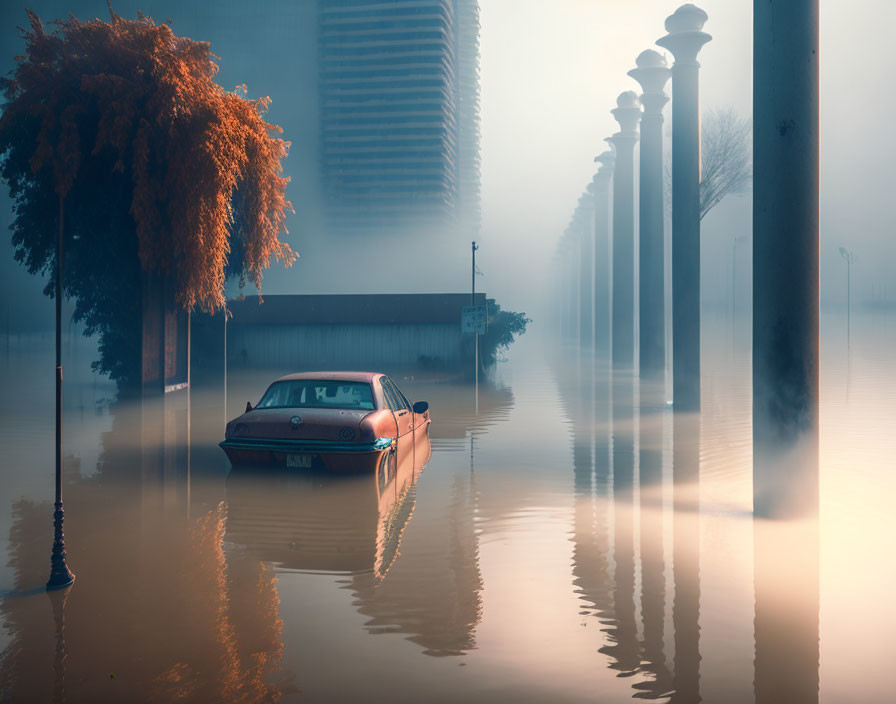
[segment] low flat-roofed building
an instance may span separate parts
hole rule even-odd
[[[474,338],[461,332],[461,315],[463,307],[471,305],[471,294],[446,293],[442,294],[394,294],[268,295],[260,302],[258,296],[249,296],[228,305],[232,316],[228,325],[228,358],[232,364],[293,371],[307,369],[326,371],[351,369],[385,371],[424,369],[457,371],[472,363]],[[485,293],[476,293],[476,305],[486,305]]]

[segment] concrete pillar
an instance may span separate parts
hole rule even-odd
[[[671,678],[663,665],[665,581],[663,547],[663,521],[662,500],[656,495],[662,485],[662,409],[665,405],[665,236],[663,190],[664,186],[662,130],[664,106],[668,100],[663,89],[671,73],[663,56],[651,49],[641,53],[636,60],[637,68],[628,72],[642,87],[641,103],[644,110],[641,121],[639,217],[639,373],[639,468],[642,574],[642,614],[644,625],[644,655],[655,675],[656,692],[667,692],[671,686]]]
[[[753,354],[754,512],[774,517],[817,512],[818,498],[819,251],[819,0],[756,0],[754,7],[754,47]]]
[[[691,4],[680,7],[666,19],[665,26],[668,34],[655,42],[660,46],[669,50],[675,59],[672,69],[672,113],[673,127],[672,150],[672,295],[673,325],[673,397],[676,411],[697,412],[700,406],[700,167],[699,66],[697,55],[704,44],[712,38],[701,30],[708,17],[704,11]]]
[[[580,243],[573,237],[571,232],[567,229],[565,236],[569,243],[568,255],[567,259],[568,293],[570,304],[570,316],[569,339],[574,345],[579,343],[580,324],[579,309],[580,305],[579,294],[579,278],[580,274],[578,262],[580,257]]]
[[[579,277],[580,345],[587,350],[593,347],[593,282],[594,260],[593,205],[593,195],[588,184],[589,191],[580,197],[576,215],[576,227],[580,243],[580,272]]]
[[[628,72],[641,86],[643,92],[639,99],[644,110],[641,120],[639,215],[639,340],[639,367],[641,378],[654,383],[664,377],[665,367],[664,241],[663,166],[662,110],[668,99],[663,90],[671,72],[664,57],[654,50],[646,50],[639,55],[636,61],[637,68]],[[643,384],[642,389],[651,385]]]
[[[634,364],[634,174],[633,155],[638,136],[637,127],[642,114],[637,95],[631,90],[619,95],[616,108],[611,111],[620,126],[620,131],[613,135],[612,140],[616,154],[613,196],[613,227],[612,342],[612,360],[614,368],[632,368]]]
[[[593,160],[601,165],[593,178],[594,252],[594,342],[597,353],[608,356],[610,352],[611,293],[610,238],[610,188],[614,170],[615,154],[607,150]]]
[[[565,280],[565,256],[560,242],[552,262],[552,298],[553,306],[556,317],[555,322],[560,339],[563,340],[567,337],[567,308]]]

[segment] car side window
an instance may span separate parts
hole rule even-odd
[[[411,411],[412,409],[410,404],[404,396],[394,381],[390,379],[390,383],[399,406],[399,410],[404,410]]]
[[[392,381],[394,388],[403,407],[409,410],[412,410],[412,404],[408,400],[395,382]]]
[[[382,388],[387,405],[391,410],[396,411],[400,409],[400,406],[390,383],[392,381],[386,377],[383,377],[381,383]]]
[[[388,388],[391,399],[390,404],[394,411],[411,410],[411,406],[403,396],[394,381],[387,377],[384,381],[384,388]]]

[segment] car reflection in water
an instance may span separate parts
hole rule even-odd
[[[357,472],[338,477],[328,472],[284,467],[235,466],[227,479],[228,518],[227,523],[227,541],[247,546],[260,559],[290,569],[354,574],[372,573],[380,579],[385,576],[396,557],[402,534],[411,517],[416,500],[415,484],[431,456],[429,437],[424,433],[404,454],[399,450],[391,456],[397,460],[379,462],[373,477],[368,473]]]

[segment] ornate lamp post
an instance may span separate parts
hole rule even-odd
[[[616,153],[613,195],[613,256],[612,315],[613,338],[612,343],[612,360],[615,368],[632,368],[634,361],[634,172],[633,157],[634,147],[638,139],[638,124],[641,118],[641,110],[637,94],[631,90],[618,95],[616,108],[611,111],[621,130],[611,137]]]
[[[644,110],[641,120],[639,224],[640,230],[639,267],[639,309],[640,329],[639,365],[642,379],[662,379],[665,369],[664,243],[663,172],[663,146],[662,142],[663,108],[668,101],[663,89],[671,74],[664,57],[654,50],[646,50],[639,55],[636,61],[637,67],[627,73],[641,85],[643,93],[639,98]],[[642,390],[649,386],[644,384]]]
[[[594,336],[596,349],[607,354],[610,349],[611,294],[610,287],[610,251],[609,196],[615,161],[615,154],[611,151],[605,151],[593,160],[601,165],[593,178],[594,215]]]
[[[672,69],[673,100],[672,105],[673,128],[672,147],[672,294],[673,324],[673,397],[676,410],[700,411],[700,166],[699,65],[696,54],[712,37],[701,30],[709,15],[690,3],[680,7],[666,19],[665,26],[668,34],[655,42],[671,52],[675,59]]]

